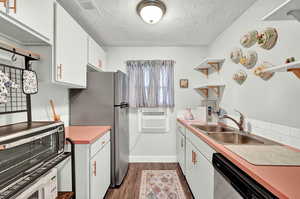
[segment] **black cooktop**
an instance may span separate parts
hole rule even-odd
[[[6,136],[23,131],[29,130],[32,129],[41,127],[46,126],[57,123],[59,122],[49,121],[34,121],[32,122],[23,122],[9,125],[1,126],[0,127],[0,137]]]

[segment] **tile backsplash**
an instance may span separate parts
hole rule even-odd
[[[295,128],[287,126],[262,121],[249,118],[246,118],[245,124],[246,130],[247,131],[257,135],[260,136],[273,140],[280,143],[294,147],[300,149],[300,129]],[[229,120],[225,120],[227,124],[236,128],[236,124],[235,124]],[[237,116],[233,117],[238,120],[240,118]]]

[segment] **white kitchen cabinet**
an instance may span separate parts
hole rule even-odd
[[[88,35],[82,28],[63,7],[56,3],[55,6],[55,19],[54,48],[54,68],[53,72],[54,77],[54,81],[63,85],[68,85],[73,88],[86,88],[87,56],[87,49]]]
[[[214,190],[214,168],[212,165],[201,153],[193,144],[188,141],[187,142],[187,175],[187,179],[193,194],[195,198],[200,199],[213,199],[214,195],[213,196]]]
[[[186,171],[186,162],[185,158],[186,148],[186,142],[184,132],[182,132],[182,130],[177,124],[176,140],[176,144],[177,160],[180,166],[183,173],[184,175]]]
[[[110,143],[109,143],[93,157],[90,162],[90,169],[91,177],[90,181],[91,191],[91,199],[100,199],[104,198],[106,192],[108,187],[110,186],[110,161],[107,160],[110,160]]]
[[[16,7],[15,11],[11,9],[9,11],[9,16],[13,17],[14,18],[19,22],[28,27],[38,34],[39,34],[51,43],[52,42],[53,34],[53,18],[54,0],[8,0],[10,1],[10,5],[14,6],[14,2],[16,2]]]
[[[102,137],[91,144],[75,144],[76,177],[77,187],[76,185],[77,198],[92,199],[102,199],[104,196],[110,184],[111,164],[110,141],[110,131]]]
[[[180,163],[181,159],[185,159],[185,176],[193,194],[195,198],[200,199],[214,199],[214,168],[211,161],[213,153],[215,153],[214,149],[213,149],[207,144],[189,130],[179,123],[177,123],[177,156],[179,164],[183,168]],[[180,148],[182,136],[184,138],[185,144],[184,143],[185,149],[184,157],[183,158]]]
[[[96,70],[103,71],[106,65],[106,53],[99,44],[90,37],[89,36],[88,43],[88,65],[94,69]]]
[[[7,38],[18,43],[22,45],[44,45],[48,46],[53,44],[53,26],[54,20],[53,18],[54,0],[2,0],[0,3],[0,20],[1,34]],[[9,3],[10,7],[15,7],[15,9],[8,9],[4,5],[4,1]]]

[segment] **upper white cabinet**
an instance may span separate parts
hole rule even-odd
[[[88,35],[82,28],[63,7],[58,4],[55,4],[55,19],[54,42],[54,69],[53,73],[55,82],[74,88],[86,88],[86,67],[88,62],[87,59],[87,49]]]
[[[0,17],[1,33],[8,37],[17,41],[25,45],[43,44],[46,45],[52,44],[53,32],[53,12],[54,0],[2,0],[0,3]],[[7,5],[9,5],[9,10]]]
[[[106,53],[99,44],[90,37],[89,36],[88,43],[88,66],[94,69],[94,70],[103,71],[106,65]]]

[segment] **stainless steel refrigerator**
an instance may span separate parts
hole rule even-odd
[[[129,158],[129,140],[128,97],[128,78],[126,74],[120,71],[116,72],[88,72],[87,77],[87,89],[70,89],[70,125],[108,125],[112,126],[111,137],[111,167],[111,186],[114,187],[121,185],[122,182],[127,173]]]

